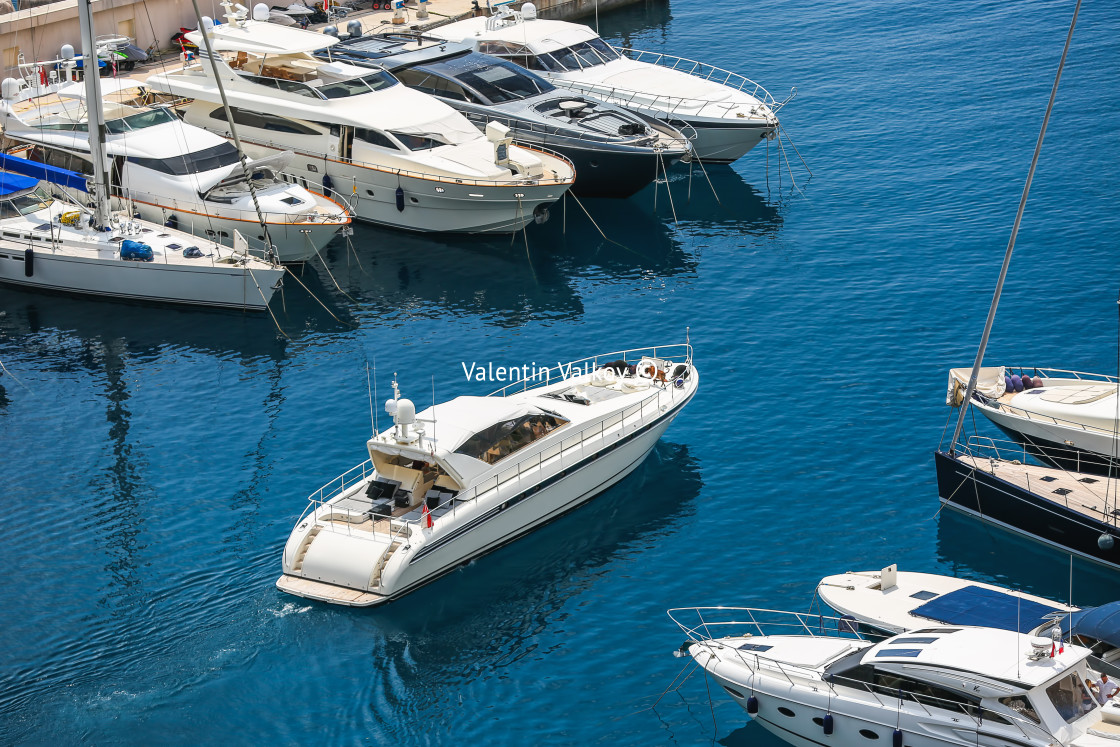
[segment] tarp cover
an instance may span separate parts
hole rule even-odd
[[[993,399],[1001,397],[1006,392],[1006,384],[1005,379],[1006,367],[981,367],[978,375],[976,391],[983,395]],[[968,382],[972,372],[972,368],[957,368],[950,370],[949,377],[946,404],[952,406],[957,406],[967,388]]]
[[[1097,639],[1113,646],[1120,647],[1120,600],[1094,608],[1085,609],[1072,615],[1072,627],[1073,633]]]
[[[912,614],[946,624],[988,627],[1025,633],[1041,626],[1046,620],[1046,615],[1056,612],[1061,612],[1060,608],[1023,599],[1003,592],[970,585],[958,590],[944,594],[916,608]]]
[[[84,192],[88,191],[86,177],[78,173],[41,163],[5,154],[0,153],[0,169],[22,175],[64,186],[78,189]]]
[[[31,188],[38,184],[38,180],[34,178],[17,174],[5,172],[0,172],[0,197]]]

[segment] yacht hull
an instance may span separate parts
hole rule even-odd
[[[95,253],[80,257],[53,253],[49,247],[34,247],[33,274],[30,278],[25,273],[25,246],[0,240],[0,283],[52,291],[117,299],[263,311],[282,277],[282,270],[274,269],[248,271],[242,268],[209,264],[207,260],[200,260],[197,266],[167,265],[156,262],[123,262],[107,252]]]
[[[1061,550],[1120,569],[1120,538],[1114,527],[1015,485],[983,470],[976,470],[945,452],[937,451],[935,455],[939,496],[943,504],[986,522]],[[1113,538],[1113,546],[1105,549],[1097,542],[1104,534]]]
[[[660,155],[652,151],[627,151],[619,149],[589,147],[585,145],[557,142],[540,143],[566,156],[575,166],[577,177],[571,191],[577,196],[595,198],[628,198],[654,181],[663,171],[679,161],[683,154]]]

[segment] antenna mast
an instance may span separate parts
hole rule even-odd
[[[86,93],[86,105],[90,153],[93,163],[92,193],[94,201],[94,228],[99,231],[109,223],[109,182],[105,164],[106,159],[104,144],[106,135],[99,72],[99,63],[93,31],[93,22],[90,0],[79,0],[78,9],[83,60],[83,71]]]

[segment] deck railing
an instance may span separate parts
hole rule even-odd
[[[769,92],[760,84],[740,74],[702,62],[657,52],[621,47],[616,47],[615,50],[635,61],[656,65],[685,73],[704,80],[727,86],[739,91],[744,91],[749,88],[752,96],[769,106],[775,113],[780,106]]]
[[[1102,428],[1028,411],[1010,404],[991,398],[984,397],[982,402],[986,405],[1004,412],[1023,417],[1029,420],[1074,428],[1082,431],[1114,435],[1111,429]],[[1009,366],[1006,371],[1021,375],[1027,371],[1032,377],[1049,378],[1072,378],[1090,383],[1109,384],[1120,384],[1120,378],[1111,375],[1080,372],[1058,369]]]
[[[639,362],[643,357],[676,359],[684,356],[680,362],[691,366],[693,352],[690,343],[679,343],[669,345],[637,348],[606,353],[568,362],[543,370],[534,370],[534,375],[525,377],[490,393],[486,396],[505,396],[554,383],[598,369],[601,362],[605,363],[617,360]]]

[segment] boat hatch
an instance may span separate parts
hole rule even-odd
[[[996,628],[1024,633],[1034,630],[1048,621],[1050,614],[1064,612],[1060,608],[1020,598],[1000,591],[970,585],[961,589],[944,594],[914,609],[912,615],[951,625],[964,625]]]
[[[576,385],[542,395],[541,396],[586,405],[598,403],[622,396],[627,393],[617,388],[605,386],[585,385]]]

